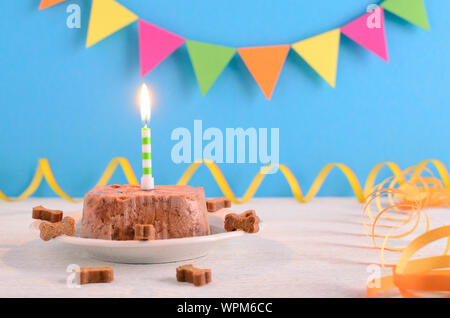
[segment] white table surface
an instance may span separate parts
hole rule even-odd
[[[372,248],[361,223],[361,205],[353,198],[318,198],[307,204],[301,204],[292,198],[257,198],[244,205],[234,205],[233,209],[239,213],[252,207],[264,221],[264,230],[255,235],[248,235],[225,242],[207,256],[193,262],[197,267],[212,268],[213,283],[202,287],[195,287],[191,284],[175,282],[175,269],[180,263],[137,265],[113,264],[92,259],[77,250],[55,241],[43,242],[29,231],[32,207],[41,204],[47,207],[61,209],[68,213],[81,210],[81,204],[73,204],[61,199],[34,198],[15,203],[0,202],[0,297],[216,297],[365,297],[365,284],[369,275],[368,265],[381,263],[379,250]],[[77,264],[81,267],[111,265],[115,272],[115,281],[109,284],[89,284],[77,289],[66,287],[66,269],[69,264]],[[449,209],[436,209],[429,213],[433,227],[450,223]],[[435,246],[431,253],[442,253],[442,246]],[[393,259],[398,258],[398,252],[387,255]]]

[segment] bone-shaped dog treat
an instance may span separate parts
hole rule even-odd
[[[79,283],[81,284],[96,283],[107,283],[113,281],[114,277],[114,272],[112,267],[108,266],[104,267],[98,268],[80,268],[77,272],[77,274],[79,278]]]
[[[227,208],[231,207],[231,200],[227,198],[223,197],[218,198],[209,200],[206,200],[206,203],[208,212],[214,212],[218,210],[223,208]]]
[[[240,214],[232,213],[225,215],[224,228],[227,232],[239,230],[242,230],[248,233],[255,233],[259,231],[259,225],[260,219],[256,214],[254,210],[249,210]]]
[[[212,278],[212,274],[210,269],[204,269],[196,268],[191,264],[187,264],[189,265],[184,265],[176,268],[176,273],[177,281],[182,282],[187,282],[192,283],[196,286],[201,286],[211,282]]]
[[[40,230],[40,236],[42,240],[47,241],[61,235],[75,236],[76,232],[75,221],[72,217],[65,217],[61,222],[57,223],[53,223],[45,222],[41,223],[39,228]]]
[[[63,211],[60,210],[56,210],[48,209],[41,205],[39,206],[33,207],[32,214],[32,218],[35,219],[39,219],[51,222],[52,223],[60,222],[62,219],[63,215]]]
[[[136,224],[134,227],[135,234],[134,235],[134,239],[137,240],[155,240],[156,238],[156,232],[155,227],[151,224]]]

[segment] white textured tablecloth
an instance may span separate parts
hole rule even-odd
[[[307,204],[300,204],[293,198],[266,198],[254,199],[243,205],[234,205],[233,209],[240,212],[253,207],[264,221],[264,230],[256,235],[249,235],[225,242],[207,256],[193,262],[197,266],[213,269],[213,283],[202,287],[195,287],[189,284],[176,282],[175,269],[180,263],[141,265],[112,264],[92,259],[74,249],[55,241],[44,243],[29,231],[32,207],[41,204],[47,207],[62,209],[68,213],[81,210],[81,204],[72,204],[60,199],[33,198],[19,203],[0,203],[0,297],[217,297],[365,297],[365,284],[369,276],[368,265],[381,263],[379,250],[372,248],[361,223],[361,205],[353,198],[318,198]],[[109,265],[114,266],[115,278],[114,283],[84,285],[79,289],[67,288],[66,283],[68,264],[78,264],[83,267]],[[446,209],[436,209],[429,212],[433,227],[450,223],[450,211]],[[438,243],[428,253],[438,255],[444,251]],[[398,257],[398,253],[387,254],[393,261]]]

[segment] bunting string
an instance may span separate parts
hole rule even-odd
[[[385,10],[397,15],[403,19],[424,29],[429,31],[429,25],[424,0],[384,0],[371,11],[344,25],[327,32],[291,44],[271,46],[235,48],[190,40],[145,21],[115,0],[92,0],[91,10],[86,44],[88,48],[103,40],[134,22],[138,20],[140,65],[142,78],[150,72],[182,45],[186,44],[197,81],[199,85],[202,95],[206,94],[237,52],[267,99],[271,98],[288,53],[291,48],[333,88],[336,84],[339,45],[341,33],[385,61],[389,61],[385,27]],[[42,10],[67,0],[42,0],[39,9]]]
[[[331,163],[326,165],[318,174],[306,194],[304,195],[297,179],[288,167],[284,165],[269,165],[262,167],[253,179],[242,198],[238,199],[230,187],[226,179],[218,166],[211,160],[194,161],[185,171],[177,183],[179,185],[187,185],[198,169],[203,165],[207,167],[217,184],[225,196],[237,204],[248,202],[256,193],[259,187],[266,176],[273,168],[278,167],[289,185],[293,196],[301,203],[305,203],[310,201],[316,196],[330,173],[334,168],[338,168],[344,175],[348,181],[357,199],[360,203],[364,203],[367,196],[373,192],[378,174],[383,167],[388,167],[396,178],[401,180],[404,174],[401,168],[395,162],[386,162],[380,163],[372,168],[365,182],[364,188],[362,188],[358,179],[353,171],[346,165],[339,163]],[[72,198],[60,187],[55,178],[49,163],[48,159],[39,159],[37,168],[33,178],[30,184],[25,191],[16,198],[10,198],[0,191],[0,199],[10,202],[22,200],[30,196],[37,190],[44,178],[52,190],[61,197],[73,203],[80,202]],[[106,185],[118,167],[122,169],[129,184],[138,185],[139,183],[129,162],[126,158],[117,157],[111,160],[101,177],[96,186]],[[430,159],[424,160],[412,169],[413,173],[420,174],[429,163],[435,167],[442,181],[443,187],[450,190],[450,180],[447,169],[443,163],[437,160]]]

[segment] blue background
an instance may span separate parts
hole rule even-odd
[[[332,89],[294,53],[290,52],[271,101],[267,101],[242,61],[236,55],[204,99],[201,95],[185,46],[178,50],[145,78],[155,98],[152,116],[152,143],[154,175],[158,184],[174,184],[188,165],[172,163],[170,155],[175,142],[170,140],[171,131],[177,127],[193,128],[193,119],[203,119],[203,128],[280,127],[280,162],[290,167],[305,191],[323,166],[330,162],[342,162],[351,167],[362,182],[376,163],[392,160],[404,168],[426,158],[438,158],[448,165],[450,160],[449,98],[450,50],[450,1],[426,1],[431,31],[427,32],[386,12],[386,24],[390,61],[386,63],[342,35],[336,89]],[[72,196],[81,196],[94,186],[109,161],[116,156],[128,157],[139,178],[141,166],[140,131],[141,124],[137,102],[137,90],[142,81],[139,74],[137,22],[89,49],[85,45],[91,0],[70,1],[38,12],[39,0],[16,1],[0,1],[0,84],[0,128],[0,189],[8,195],[17,196],[27,187],[36,168],[38,158],[48,158],[56,178],[64,190]],[[291,43],[340,26],[361,15],[372,1],[339,0],[298,1],[229,0],[225,1],[197,0],[119,0],[143,19],[190,39],[237,47]],[[224,173],[236,195],[242,195],[261,164],[221,164]],[[289,196],[291,191],[280,173],[266,178],[257,196]],[[351,189],[341,173],[333,172],[319,195],[352,195]],[[201,168],[190,183],[205,186],[208,196],[220,195],[220,191],[206,168]],[[82,10],[82,29],[66,28],[66,8],[69,3],[79,3]],[[35,195],[42,196],[55,195],[44,182]],[[123,172],[117,172],[111,182],[125,183]]]

